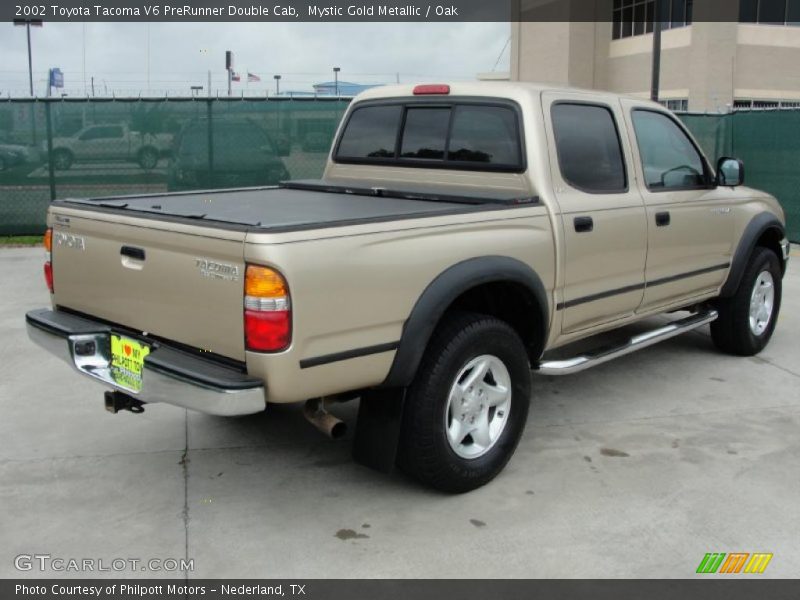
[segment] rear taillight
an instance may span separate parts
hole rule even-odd
[[[248,265],[246,269],[244,308],[245,341],[247,350],[262,352],[277,352],[287,348],[291,341],[291,306],[288,286],[282,275],[274,269],[255,265]]]
[[[48,228],[45,233],[43,240],[43,244],[46,252],[46,261],[44,265],[44,275],[47,286],[51,294],[55,292],[54,291],[52,261],[52,228]]]
[[[50,261],[46,261],[44,265],[44,274],[46,283],[49,290],[51,294],[54,293],[53,274],[52,265]]]

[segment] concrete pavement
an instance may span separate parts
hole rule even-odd
[[[191,577],[307,578],[312,577],[691,577],[706,552],[774,552],[764,577],[798,577],[800,565],[800,257],[793,258],[784,285],[784,305],[773,342],[759,358],[733,358],[714,351],[706,328],[569,378],[536,377],[527,432],[507,469],[491,485],[464,496],[446,496],[423,488],[399,474],[388,478],[351,462],[349,441],[326,441],[302,419],[299,407],[271,407],[264,415],[233,419],[210,417],[167,406],[148,406],[144,415],[111,415],[102,409],[102,389],[29,343],[24,330],[24,311],[48,304],[42,273],[43,250],[39,249],[0,249],[0,499],[0,577],[113,576],[138,577],[184,577],[182,571],[99,573],[17,571],[13,561],[19,554],[46,554],[63,559],[194,559]],[[355,406],[345,406],[340,413],[354,424]]]

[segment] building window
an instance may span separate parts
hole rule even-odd
[[[753,23],[775,25],[781,25],[800,26],[800,1],[796,0],[740,0],[740,10],[739,21],[743,23]]]
[[[765,110],[788,109],[795,109],[800,108],[800,101],[796,100],[764,100],[742,99],[734,99],[733,110]]]
[[[618,39],[651,33],[654,28],[655,16],[655,0],[614,0],[613,9],[613,24],[612,35],[613,39]],[[692,16],[693,0],[662,0],[664,4],[663,8],[665,17],[662,28],[667,29],[683,27],[692,24]]]
[[[688,99],[667,99],[660,102],[664,106],[669,110],[676,112],[688,112]]]

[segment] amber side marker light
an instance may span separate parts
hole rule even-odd
[[[43,239],[43,243],[46,254],[46,261],[44,265],[44,275],[46,283],[50,293],[54,293],[53,273],[52,264],[52,228],[48,228],[45,233]]]
[[[277,352],[285,349],[291,344],[291,304],[288,286],[282,275],[274,269],[256,265],[247,265],[245,279],[244,317],[246,350],[260,352]]]

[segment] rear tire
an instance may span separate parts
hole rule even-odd
[[[141,168],[146,170],[150,170],[156,167],[159,157],[158,152],[152,148],[145,148],[139,151],[138,162]]]
[[[53,163],[54,169],[59,170],[68,170],[72,166],[73,160],[73,156],[70,151],[61,149],[54,151],[53,156]]]
[[[446,492],[461,493],[473,490],[489,482],[504,468],[515,450],[525,427],[530,399],[531,375],[525,347],[516,332],[506,323],[493,317],[469,313],[454,313],[446,316],[435,332],[421,362],[418,373],[408,391],[401,430],[397,464],[404,471],[425,484]]]
[[[779,261],[774,252],[762,247],[756,247],[746,268],[738,288],[732,297],[717,300],[719,318],[711,324],[711,335],[716,346],[725,353],[741,356],[753,356],[762,351],[769,341],[774,331],[780,310],[782,290],[781,270]]]

